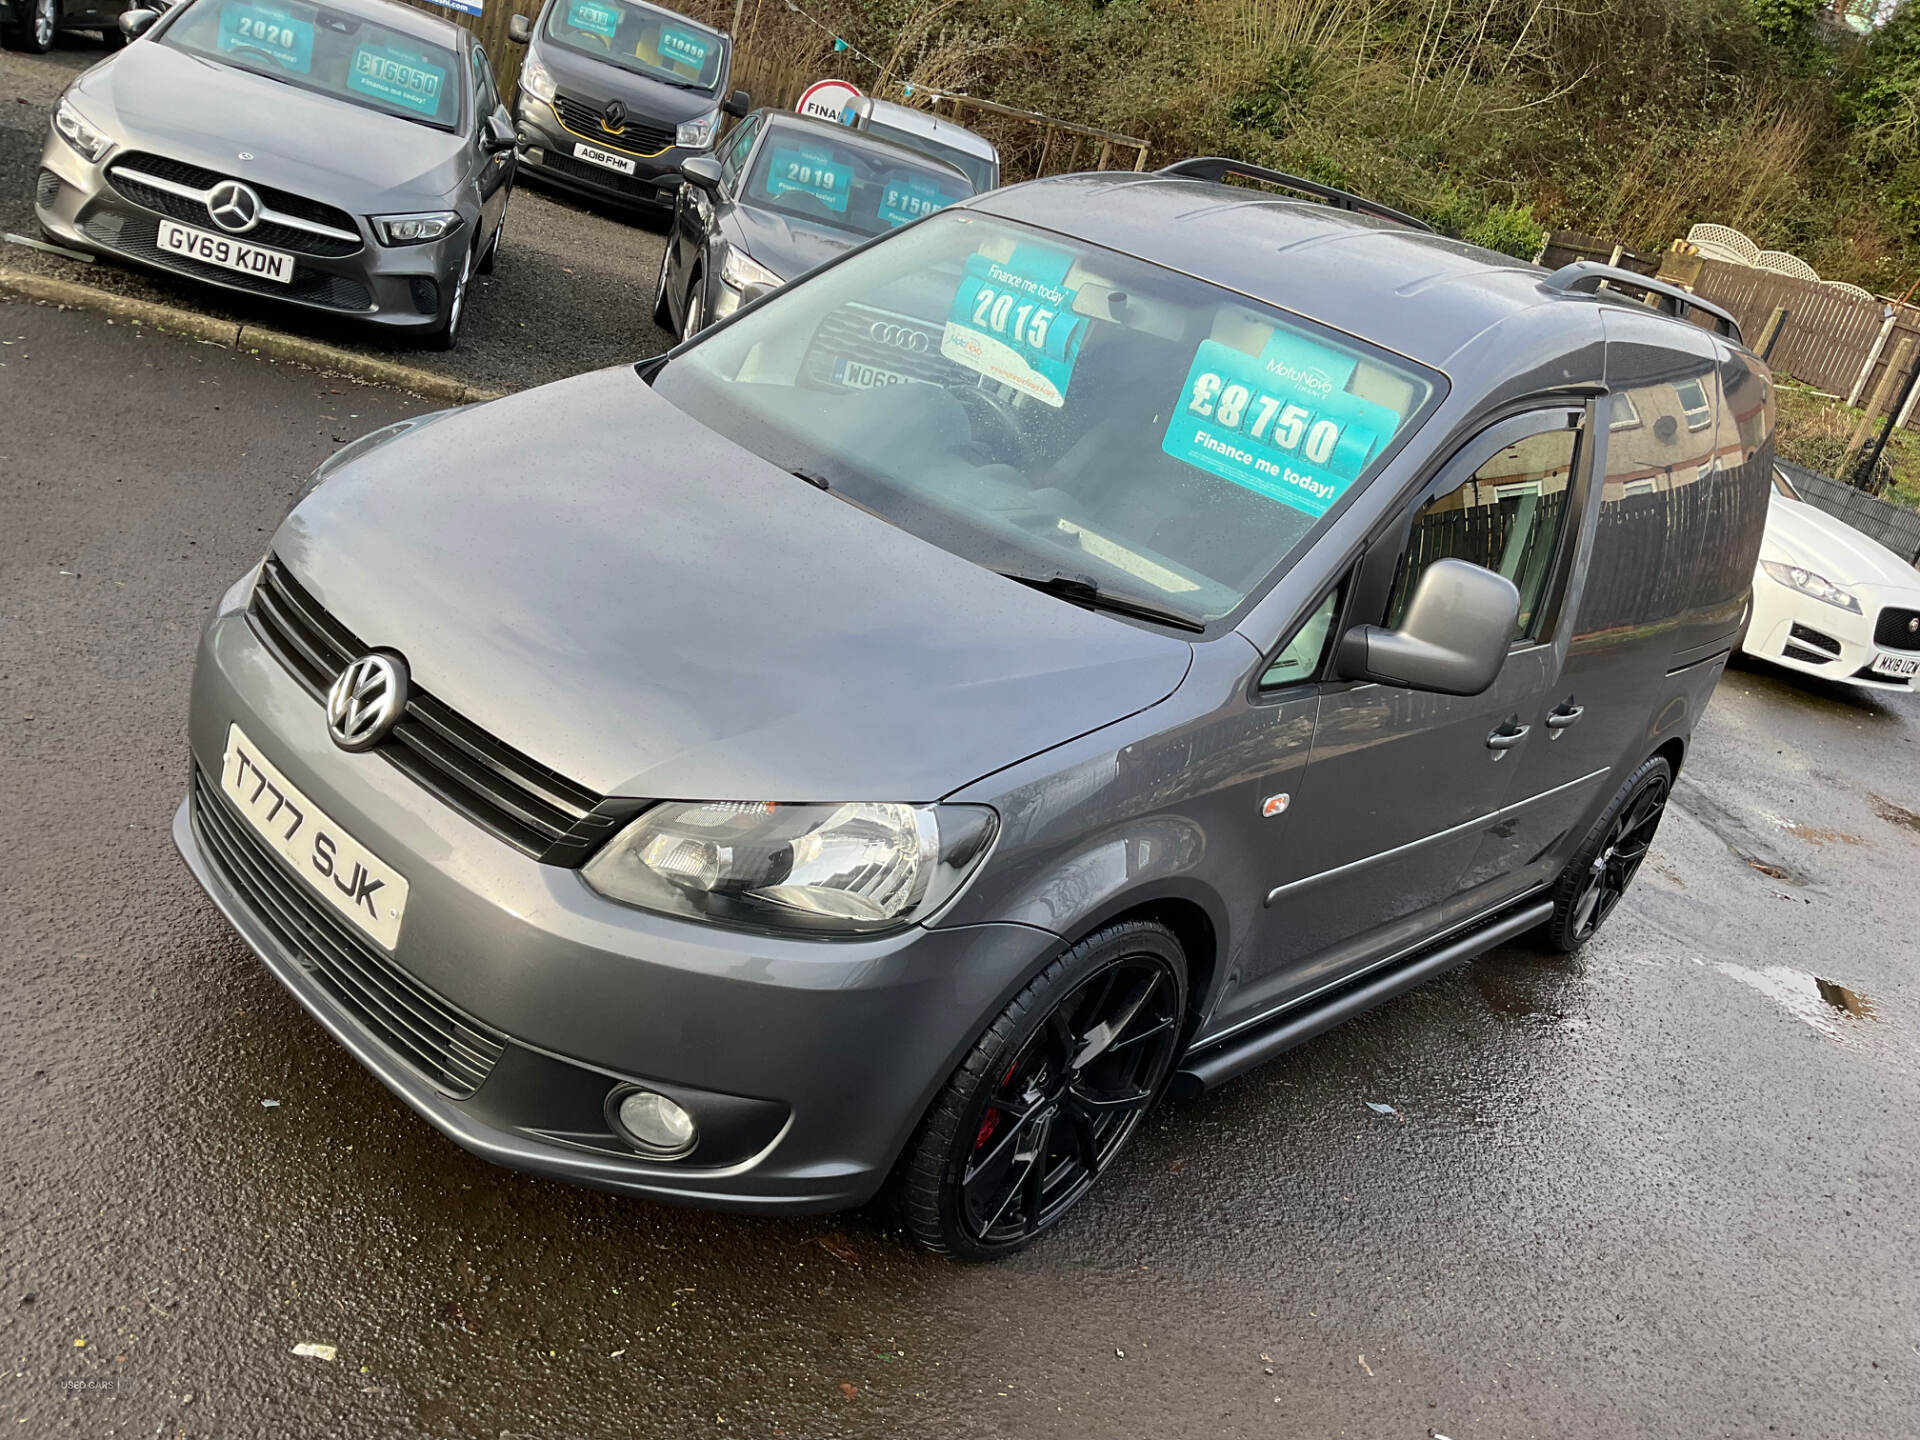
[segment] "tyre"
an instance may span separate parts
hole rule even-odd
[[[464,259],[461,272],[456,282],[447,317],[436,330],[430,333],[426,342],[429,348],[445,352],[452,351],[457,347],[470,279],[475,267],[474,255],[469,251]]]
[[[1664,757],[1650,757],[1629,777],[1589,833],[1551,892],[1555,913],[1542,929],[1547,945],[1562,953],[1572,953],[1586,943],[1619,903],[1641,865],[1654,836],[1671,790],[1673,771]]]
[[[671,310],[667,289],[669,262],[673,246],[673,236],[670,230],[663,248],[662,258],[656,282],[656,296],[653,309],[653,319],[656,325],[664,330],[671,330]]]
[[[1129,921],[1095,933],[1052,962],[997,1017],[938,1095],[897,1165],[891,1182],[895,1204],[912,1239],[936,1253],[974,1262],[1010,1256],[1059,1223],[1117,1157],[1168,1083],[1182,1043],[1186,998],[1186,959],[1176,936],[1159,924]]]
[[[8,45],[32,53],[45,53],[52,48],[58,24],[60,0],[25,0],[26,15],[21,23],[7,30],[2,37]]]
[[[684,315],[680,338],[685,341],[698,334],[705,324],[704,276],[697,269],[690,278],[684,303]]]

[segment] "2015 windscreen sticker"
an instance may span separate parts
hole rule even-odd
[[[271,4],[234,3],[230,1],[221,7],[216,44],[221,52],[245,57],[250,54],[262,55],[285,69],[302,74],[310,73],[315,32],[311,21]]]
[[[1355,357],[1277,329],[1257,356],[1215,340],[1200,343],[1161,445],[1164,453],[1317,518],[1327,512],[1392,436],[1401,419],[1394,410],[1345,390],[1358,364]]]
[[[349,89],[394,106],[425,115],[433,115],[438,111],[448,71],[430,63],[425,56],[394,46],[362,45],[354,51],[347,81]]]
[[[830,150],[814,146],[783,146],[773,147],[765,175],[764,189],[768,199],[796,193],[812,198],[834,214],[845,214],[851,193],[852,169]]]
[[[1074,257],[1040,245],[1018,244],[1004,263],[979,252],[969,256],[942,335],[941,354],[951,361],[1057,408],[1062,407],[1087,324],[1072,311],[1078,291],[1065,285]]]

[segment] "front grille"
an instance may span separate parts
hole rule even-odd
[[[877,368],[935,384],[948,384],[977,378],[941,355],[942,324],[851,302],[834,310],[822,321],[808,351],[805,364],[807,378],[814,384],[831,387],[845,384],[839,377],[841,359],[855,359]]]
[[[412,688],[401,720],[375,750],[442,801],[528,855],[550,864],[577,867],[617,828],[645,808],[645,801],[600,797],[506,745],[427,693]],[[294,677],[319,700],[348,663],[368,649],[321,606],[273,556],[264,565],[247,613],[256,633]]]
[[[113,188],[130,202],[174,219],[218,234],[226,232],[214,224],[205,204],[143,183],[135,175],[117,167],[107,175]],[[244,242],[320,257],[339,258],[357,253],[362,247],[362,241],[319,235],[277,222],[263,221],[236,238]]]
[[[662,198],[660,188],[650,181],[628,176],[601,166],[577,160],[561,152],[549,148],[544,153],[542,168],[637,200],[658,201]]]
[[[629,115],[621,131],[608,131],[602,124],[604,109],[565,95],[555,95],[554,108],[565,127],[585,139],[644,156],[651,156],[670,147],[675,141],[677,127],[665,127]]]
[[[1920,611],[1890,607],[1882,609],[1877,619],[1874,634],[1875,644],[1884,649],[1910,651],[1920,650],[1920,630],[1910,629],[1920,618]]]
[[[159,219],[144,215],[122,215],[106,212],[93,214],[80,227],[92,242],[146,264],[269,297],[292,300],[347,312],[365,312],[374,308],[370,290],[357,279],[295,264],[291,281],[283,285],[269,279],[231,270],[162,250],[157,246]]]
[[[114,167],[125,165],[195,189],[206,190],[225,180],[239,180],[256,191],[267,206],[288,215],[345,231],[359,233],[354,216],[346,211],[292,192],[258,184],[245,176],[236,176],[161,156],[140,152],[129,152],[116,157]]]
[[[1840,655],[1842,650],[1841,642],[1823,633],[1798,623],[1793,623],[1790,630],[1790,639],[1817,650],[1824,651],[1830,656],[1836,657]]]
[[[35,203],[42,209],[50,208],[58,197],[62,183],[58,175],[51,171],[43,169],[38,174],[35,191]]]
[[[339,1007],[438,1090],[457,1100],[471,1095],[485,1080],[507,1044],[506,1036],[465,1016],[413,978],[310,893],[259,840],[196,766],[193,781],[193,820],[204,853],[237,898]]]

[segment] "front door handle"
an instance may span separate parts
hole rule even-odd
[[[1504,753],[1518,745],[1530,731],[1531,727],[1509,720],[1490,734],[1486,741],[1487,747],[1494,752],[1493,758],[1497,760],[1503,757]]]
[[[1579,721],[1584,713],[1584,707],[1567,701],[1550,713],[1545,720],[1550,740],[1558,738],[1559,734]]]

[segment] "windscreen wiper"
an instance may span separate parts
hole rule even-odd
[[[1173,612],[1139,599],[1103,591],[1092,579],[1058,573],[1046,576],[1034,576],[1011,572],[1000,572],[1004,577],[1060,599],[1092,609],[1136,618],[1194,633],[1204,633],[1205,626],[1188,616]]]

